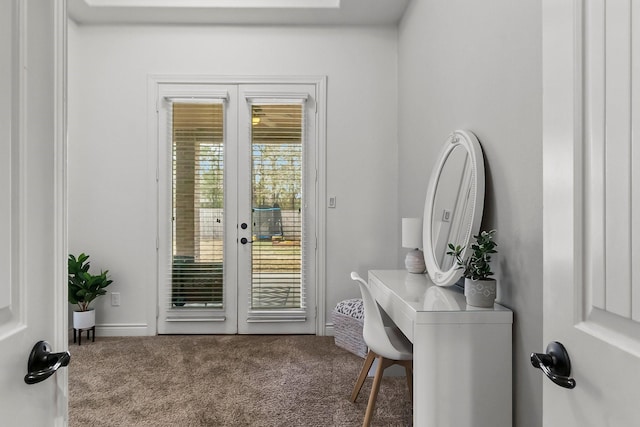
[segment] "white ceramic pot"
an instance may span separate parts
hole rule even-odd
[[[405,260],[405,267],[410,273],[421,274],[425,272],[426,268],[423,251],[418,249],[414,249],[407,254]]]
[[[465,281],[465,293],[467,304],[474,307],[491,308],[493,307],[496,296],[496,282],[494,279],[482,280],[472,280],[467,278]]]
[[[79,330],[89,329],[95,326],[95,309],[90,309],[87,311],[73,311],[73,325],[74,329]]]

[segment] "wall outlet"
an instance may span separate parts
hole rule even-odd
[[[118,292],[112,292],[111,295],[111,305],[114,306],[120,306],[120,293]]]

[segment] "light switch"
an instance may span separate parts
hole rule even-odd
[[[114,306],[120,306],[120,293],[118,292],[112,292],[111,295],[111,305]]]
[[[329,202],[328,207],[331,208],[335,208],[336,206],[336,196],[330,196],[329,198]]]

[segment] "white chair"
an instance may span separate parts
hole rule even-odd
[[[379,306],[371,294],[368,283],[355,272],[351,272],[351,278],[359,284],[364,306],[364,315],[363,338],[369,349],[368,353],[351,395],[351,401],[355,402],[374,360],[378,359],[378,363],[373,382],[363,425],[365,427],[369,426],[374,412],[376,400],[384,370],[388,367],[396,364],[404,366],[411,400],[413,402],[413,385],[412,381],[413,373],[413,351],[412,344],[395,325],[391,327],[384,325]]]

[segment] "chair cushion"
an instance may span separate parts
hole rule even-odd
[[[363,302],[361,298],[354,298],[352,299],[348,299],[340,302],[335,306],[335,311],[344,315],[349,316],[356,319],[364,319],[364,309]]]

